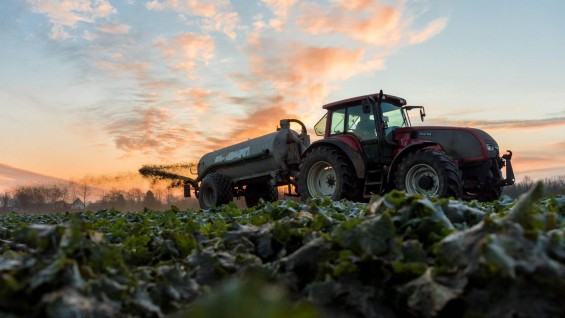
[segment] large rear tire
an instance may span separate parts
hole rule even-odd
[[[299,193],[303,201],[312,197],[329,197],[333,200],[347,199],[356,200],[359,190],[358,183],[353,166],[348,159],[340,152],[332,147],[320,146],[309,152],[303,160],[300,168],[300,172],[297,184]]]
[[[252,207],[258,204],[260,199],[262,199],[268,202],[274,202],[278,200],[279,196],[277,188],[273,186],[270,182],[264,182],[262,183],[252,183],[247,185],[245,191],[245,200],[247,207]]]
[[[395,184],[397,189],[402,190],[409,194],[421,194],[430,197],[451,197],[458,198],[461,196],[462,182],[461,174],[455,162],[448,156],[445,153],[432,150],[424,150],[409,154],[403,159],[399,165],[396,173]]]
[[[232,192],[230,181],[228,178],[220,174],[214,173],[210,173],[202,181],[198,195],[199,202],[201,209],[205,210],[225,204],[231,202],[233,197]]]

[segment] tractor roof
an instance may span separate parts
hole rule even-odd
[[[374,94],[364,95],[356,97],[346,99],[330,103],[323,106],[323,109],[334,109],[350,105],[351,104],[355,104],[363,100],[368,98],[370,96],[376,100],[380,94],[376,93]],[[383,99],[391,102],[394,104],[398,104],[402,106],[406,105],[406,101],[402,98],[391,95],[383,94]]]

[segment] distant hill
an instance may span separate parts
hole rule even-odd
[[[0,191],[6,190],[6,189],[20,185],[39,184],[57,184],[69,182],[66,180],[37,173],[13,167],[0,163]]]

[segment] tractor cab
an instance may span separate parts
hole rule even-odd
[[[346,143],[353,149],[364,155],[368,163],[383,163],[392,160],[394,145],[394,129],[402,127],[410,127],[411,123],[407,111],[418,107],[423,118],[424,114],[422,106],[405,106],[406,100],[395,96],[387,95],[381,93],[377,94],[361,96],[325,105],[322,107],[328,111],[314,127],[316,135]]]

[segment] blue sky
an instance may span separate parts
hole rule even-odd
[[[63,178],[77,178],[86,174],[103,174],[137,170],[142,164],[196,161],[205,152],[274,130],[280,117],[302,118],[310,129],[322,114],[321,104],[382,90],[407,99],[410,104],[427,106],[427,124],[480,127],[495,136],[502,148],[514,150],[517,176],[547,177],[565,172],[565,21],[565,2],[556,0],[394,1],[352,0],[311,1],[279,0],[236,1],[110,0],[4,0],[0,2],[0,100],[0,163]]]

